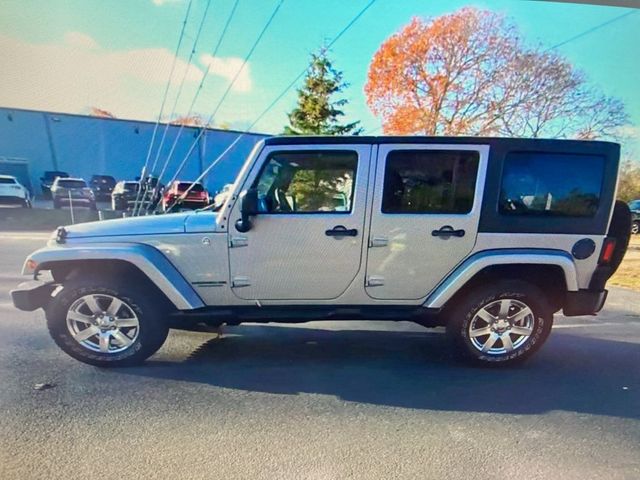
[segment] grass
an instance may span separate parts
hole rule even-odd
[[[609,279],[608,285],[614,285],[632,289],[640,292],[640,235],[633,235],[626,254],[618,270],[610,280]]]

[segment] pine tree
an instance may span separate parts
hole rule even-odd
[[[334,68],[327,55],[327,50],[323,47],[319,52],[311,55],[311,62],[302,88],[298,90],[298,104],[289,114],[289,125],[285,127],[284,133],[291,135],[357,135],[362,132],[359,121],[346,124],[341,124],[339,119],[345,115],[342,108],[349,103],[347,99],[332,100],[333,96],[341,92],[349,86],[343,79],[342,73]]]

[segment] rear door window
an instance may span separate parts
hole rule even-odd
[[[499,204],[500,213],[506,215],[575,217],[594,217],[598,210],[602,188],[605,160],[604,156],[578,155],[572,154],[515,152],[507,155],[504,165]]]
[[[434,150],[397,150],[389,153],[386,160],[382,205],[382,213],[445,214],[466,214],[472,211],[480,155],[476,151]]]

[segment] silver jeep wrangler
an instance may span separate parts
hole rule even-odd
[[[46,246],[28,257],[22,272],[35,278],[11,292],[15,307],[24,310],[44,309],[52,338],[66,353],[83,362],[104,367],[137,364],[159,350],[170,328],[185,329],[245,322],[297,322],[352,319],[410,320],[428,327],[445,326],[456,352],[477,363],[506,365],[523,360],[539,349],[550,333],[555,311],[568,315],[593,315],[603,307],[606,296],[605,284],[621,262],[630,237],[630,214],[626,205],[614,202],[619,162],[619,145],[605,142],[477,138],[382,137],[273,137],[258,144],[244,165],[220,210],[147,216],[59,227]],[[38,279],[47,270],[47,281]]]

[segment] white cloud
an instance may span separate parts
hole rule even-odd
[[[162,48],[123,50],[107,50],[102,48],[89,36],[80,32],[69,32],[62,43],[48,44],[31,44],[0,34],[0,50],[3,54],[3,63],[12,67],[0,69],[0,105],[21,108],[48,110],[75,113],[86,112],[89,107],[94,106],[108,110],[119,118],[152,119],[156,117],[174,57],[172,51]],[[186,71],[185,86],[177,111],[186,110],[194,92],[204,73],[202,68],[179,59],[172,79],[173,86],[178,85]],[[239,66],[239,59],[233,58],[214,60],[210,75],[228,79],[234,66]],[[234,90],[244,92],[251,88],[251,80],[247,69],[239,78]],[[177,89],[171,89],[169,99],[174,93]]]
[[[97,42],[90,36],[84,33],[80,32],[69,32],[65,34],[64,39],[67,44],[72,46],[89,49],[97,48]]]
[[[229,57],[225,58],[217,57],[213,57],[208,54],[203,54],[200,58],[201,63],[206,67],[210,65],[210,74],[217,75],[225,78],[230,82],[234,77],[242,66],[243,59],[235,57]],[[247,63],[240,73],[233,86],[233,90],[240,92],[247,92],[251,90],[252,84],[250,73],[250,65]]]

